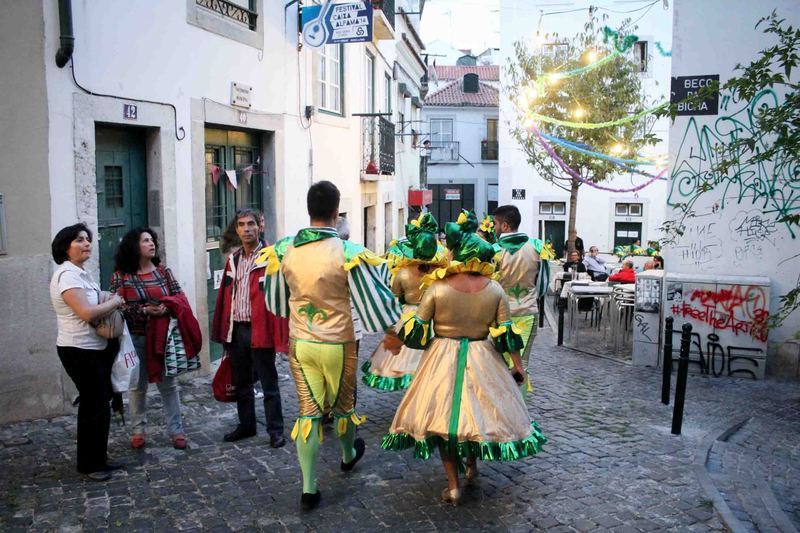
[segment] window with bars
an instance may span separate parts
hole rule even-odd
[[[263,174],[260,169],[259,147],[255,146],[251,147],[219,145],[206,145],[205,153],[206,171],[206,218],[207,240],[212,241],[219,239],[237,210],[241,208],[253,208],[263,211]],[[234,187],[226,171],[235,171],[236,186]]]
[[[342,114],[343,90],[342,84],[343,74],[343,52],[342,45],[335,44],[322,46],[318,53],[318,60],[317,93],[318,104],[320,109],[338,114]]]
[[[124,190],[122,166],[110,166],[106,165],[104,169],[105,201],[108,208],[120,208],[124,207]]]

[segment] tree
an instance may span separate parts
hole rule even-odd
[[[570,40],[561,40],[555,35],[555,44],[545,47],[553,53],[533,52],[521,41],[515,42],[515,57],[507,67],[510,99],[517,104],[518,116],[517,125],[511,128],[511,135],[521,146],[527,157],[527,162],[534,167],[542,178],[570,193],[570,212],[568,228],[568,251],[575,250],[577,201],[582,182],[566,173],[538,143],[538,138],[526,125],[532,112],[563,121],[593,123],[615,121],[640,112],[649,107],[642,91],[638,66],[626,52],[637,39],[633,36],[607,30],[600,32],[596,18],[592,17],[581,32]],[[536,121],[536,127],[543,133],[591,146],[620,157],[633,157],[644,145],[656,145],[660,140],[648,131],[644,118],[616,126],[593,129],[580,129]],[[609,161],[555,146],[558,156],[585,180],[600,183],[621,171]],[[595,63],[599,65],[575,75],[560,77],[564,73]],[[612,54],[618,57],[603,63],[602,58]]]
[[[715,145],[709,171],[698,177],[702,182],[696,193],[689,201],[671,205],[680,213],[677,219],[667,220],[662,228],[664,232],[663,244],[673,244],[684,231],[687,219],[696,216],[693,206],[702,196],[723,187],[743,165],[772,165],[775,182],[768,195],[773,201],[763,203],[762,213],[766,219],[772,218],[776,224],[784,226],[796,240],[796,228],[800,226],[800,204],[794,196],[787,202],[776,203],[776,197],[785,198],[784,190],[791,195],[800,185],[800,87],[800,83],[791,77],[800,61],[800,30],[789,25],[773,11],[770,16],[761,18],[756,24],[756,28],[763,27],[763,33],[777,36],[778,43],[761,51],[747,67],[739,64],[734,68],[740,74],[730,78],[722,86],[714,84],[681,102],[696,105],[713,95],[724,94],[735,100],[752,101],[764,89],[781,89],[785,97],[774,106],[762,106],[756,109],[753,118],[754,127],[752,134],[736,136],[731,142]],[[794,288],[781,296],[779,310],[769,318],[769,327],[778,327],[800,307],[800,278]],[[676,117],[678,102],[658,114]],[[791,258],[796,262],[800,257],[799,252]]]

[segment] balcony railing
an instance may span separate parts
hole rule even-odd
[[[196,4],[210,10],[241,23],[245,25],[251,30],[256,30],[256,25],[257,13],[253,10],[244,7],[232,2],[224,0],[196,0]],[[248,4],[253,7],[253,1]]]
[[[455,141],[450,141],[448,142],[444,142],[432,143],[430,146],[430,162],[434,163],[439,162],[457,162],[459,159],[459,142]]]
[[[498,161],[498,141],[491,141],[483,140],[481,143],[481,159],[485,161]]]
[[[362,120],[362,171],[366,174],[378,174],[389,175],[395,173],[395,125],[387,119],[377,116],[364,116]]]
[[[395,0],[372,0],[373,8],[377,10],[381,10],[391,26],[393,30],[395,26]]]

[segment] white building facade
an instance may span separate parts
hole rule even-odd
[[[428,207],[442,226],[449,221],[454,221],[462,208],[473,209],[479,217],[492,212],[497,206],[498,169],[499,87],[499,68],[495,66],[439,66],[430,68],[430,91],[426,98],[423,117],[427,134],[425,140],[430,141],[427,171],[427,183],[432,192],[433,203]]]
[[[555,6],[549,2],[521,0],[500,0],[502,66],[514,59],[514,42],[523,41],[530,50],[542,50],[555,40],[554,34],[562,38],[569,38],[581,32],[590,15],[590,4],[598,17],[609,15],[601,24],[617,30],[626,16],[639,27],[632,30],[640,40],[630,51],[639,61],[644,96],[648,102],[665,102],[669,96],[670,58],[672,35],[672,10],[658,2],[627,2],[622,10],[620,2],[590,2],[584,1],[562,2]],[[567,237],[570,204],[568,192],[546,181],[527,163],[525,153],[509,132],[518,120],[515,104],[508,99],[508,90],[501,90],[500,107],[500,128],[499,195],[501,204],[512,203],[520,209],[522,216],[521,230],[533,236],[550,240],[559,254]],[[581,185],[578,195],[576,229],[586,248],[597,245],[601,251],[611,251],[617,244],[631,244],[638,238],[643,244],[659,238],[658,230],[664,220],[666,189],[666,180],[660,180],[637,192],[609,192]],[[645,154],[666,161],[669,119],[662,119],[654,122],[652,132],[662,141]],[[638,175],[618,174],[603,182],[602,186],[616,190],[631,189],[649,179]],[[646,167],[645,171],[655,174],[664,168]],[[615,12],[637,10],[625,15]],[[508,83],[501,72],[502,84]]]
[[[419,184],[419,156],[411,146],[413,121],[419,121],[421,79],[425,73],[418,33],[423,0],[374,1],[373,41],[313,48],[298,45],[298,4],[269,0],[189,1],[167,8],[157,0],[129,3],[41,2],[5,2],[0,9],[0,27],[4,36],[0,64],[17,75],[0,82],[5,97],[0,115],[7,128],[0,144],[2,218],[0,260],[0,297],[13,305],[0,313],[0,337],[5,347],[0,358],[6,370],[0,384],[0,421],[64,413],[73,390],[55,355],[55,319],[46,291],[54,264],[48,254],[50,239],[60,228],[83,220],[97,234],[90,271],[107,286],[117,241],[130,227],[150,225],[160,236],[162,257],[175,273],[198,317],[206,338],[223,262],[219,240],[236,208],[255,207],[265,211],[267,240],[293,233],[307,223],[305,196],[310,183],[328,178],[342,191],[341,209],[350,222],[351,238],[381,252],[388,241],[400,235],[408,213],[407,190]],[[54,60],[62,37],[59,4],[70,9],[75,42],[71,60],[61,69]],[[205,370],[220,354],[219,348],[206,341],[202,355]]]

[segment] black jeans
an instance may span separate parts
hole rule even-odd
[[[91,473],[105,469],[110,422],[110,403],[112,392],[110,377],[112,368],[118,349],[118,341],[109,339],[108,346],[105,350],[95,350],[57,346],[57,352],[66,371],[76,386],[80,395],[80,401],[78,409],[77,440],[77,470],[82,473]]]
[[[254,369],[257,373],[264,393],[264,406],[267,425],[267,431],[270,436],[279,436],[283,434],[284,428],[281,400],[276,367],[274,349],[270,348],[259,349],[251,348],[251,324],[247,322],[234,322],[232,341],[227,347],[231,358],[234,384],[236,388],[237,408],[239,419],[239,427],[248,431],[256,431],[255,399],[253,387],[255,380]]]
[[[607,273],[602,273],[589,270],[588,272],[590,276],[593,281],[605,281],[609,278]]]

